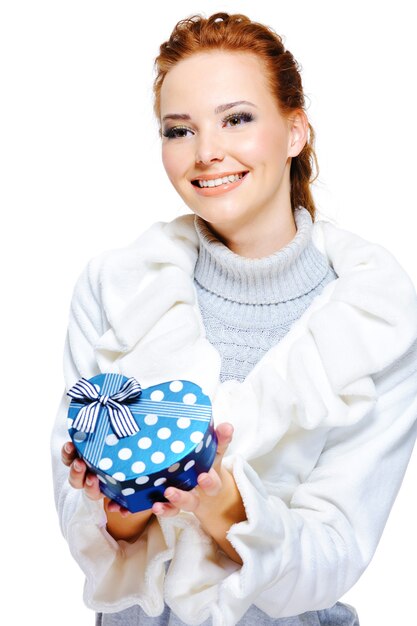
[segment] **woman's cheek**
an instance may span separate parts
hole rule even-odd
[[[194,172],[195,164],[194,155],[191,146],[183,144],[182,145],[177,142],[176,144],[167,144],[162,147],[162,162],[166,172],[171,182],[176,189],[181,182],[181,179],[188,179],[190,175],[190,172]]]
[[[162,149],[162,162],[165,170],[167,174],[170,179],[175,170],[175,160],[173,151],[169,145],[164,145]]]

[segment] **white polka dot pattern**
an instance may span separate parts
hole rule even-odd
[[[138,442],[138,447],[142,449],[146,449],[150,448],[152,444],[152,440],[148,437],[142,437]]]
[[[183,402],[188,405],[195,404],[197,400],[197,399],[196,395],[192,393],[188,393],[183,396]]]
[[[172,452],[179,453],[180,453],[185,449],[185,445],[183,441],[179,441],[177,440],[172,443],[170,447],[171,447]]]
[[[151,426],[152,426],[158,422],[158,416],[155,414],[149,414],[145,416],[144,421],[146,425]]]
[[[128,460],[132,455],[132,450],[128,448],[122,448],[118,453],[118,457],[122,460]]]
[[[162,390],[158,389],[158,390],[153,391],[150,396],[151,400],[156,401],[162,401],[164,397],[164,394]]]
[[[145,484],[150,481],[148,476],[140,476],[142,477],[138,477],[135,481],[136,484],[140,485]]]
[[[172,381],[169,386],[169,389],[174,392],[178,392],[182,390],[183,388],[183,383],[180,381]]]
[[[165,459],[165,455],[161,452],[160,451],[156,451],[151,455],[151,459],[154,464],[158,464],[162,463]]]
[[[194,443],[198,443],[203,439],[204,435],[205,434],[200,431],[194,431],[190,436],[190,440]]]
[[[145,463],[141,462],[143,461],[138,461],[134,463],[133,463],[131,467],[133,473],[137,474],[142,473],[145,471],[146,467]]]
[[[99,468],[105,471],[111,468],[113,464],[113,461],[109,458],[103,458],[99,461],[98,466]]]

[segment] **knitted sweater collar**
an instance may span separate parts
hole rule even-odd
[[[270,304],[287,301],[304,295],[320,284],[328,272],[329,264],[327,259],[314,244],[312,238],[313,223],[309,211],[302,206],[293,212],[297,230],[295,237],[284,247],[271,255],[261,258],[247,258],[236,254],[220,241],[202,218],[195,216],[194,223],[199,242],[199,252],[194,274],[195,280],[207,290],[223,298],[246,304]]]

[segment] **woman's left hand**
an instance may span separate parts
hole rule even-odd
[[[170,503],[155,502],[151,510],[158,516],[167,517],[175,515],[181,510],[192,512],[198,517],[212,514],[216,515],[216,509],[220,500],[224,505],[229,501],[228,496],[234,485],[233,477],[222,464],[224,455],[233,437],[233,426],[229,423],[222,423],[215,429],[218,442],[216,456],[213,464],[209,472],[200,473],[197,479],[198,485],[190,491],[169,487],[165,490],[164,495]]]
[[[233,426],[229,423],[222,423],[215,429],[218,442],[217,451],[214,463],[208,472],[201,473],[197,478],[198,485],[190,491],[186,491],[172,487],[168,487],[163,494],[169,501],[168,503],[154,503],[152,510],[157,516],[166,517],[177,515],[182,510],[194,513],[203,528],[232,560],[241,565],[243,564],[242,559],[227,538],[229,530],[233,524],[246,520],[246,511],[239,491],[235,482],[233,474],[222,465],[223,458],[233,436]]]

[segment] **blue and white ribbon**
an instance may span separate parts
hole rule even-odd
[[[90,433],[94,432],[101,406],[106,407],[110,420],[111,424],[117,436],[120,438],[133,435],[140,430],[128,406],[122,403],[126,401],[134,399],[140,396],[142,392],[140,384],[133,378],[129,378],[123,385],[118,392],[111,395],[101,394],[97,390],[95,386],[85,378],[81,378],[66,394],[77,400],[88,403],[80,409],[72,426],[76,430]]]

